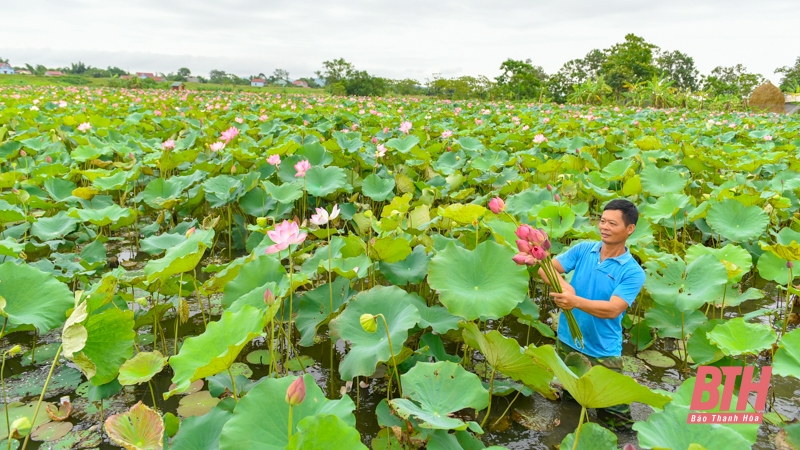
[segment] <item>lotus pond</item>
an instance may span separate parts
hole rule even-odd
[[[800,317],[794,312],[800,259],[800,120],[789,116],[419,99],[378,99],[16,86],[0,88],[0,297],[3,391],[0,448],[255,449],[346,449],[617,448],[624,446],[683,449],[799,448]],[[547,232],[555,255],[583,239],[599,240],[596,221],[606,201],[622,197],[637,203],[640,220],[627,244],[647,272],[646,286],[624,318],[624,375],[576,359],[560,360],[553,347],[558,312],[535,268],[515,264],[517,226],[525,223]],[[772,366],[772,381],[763,424],[686,424],[698,366]],[[597,421],[594,409],[632,401],[635,423],[632,431],[612,432]]]

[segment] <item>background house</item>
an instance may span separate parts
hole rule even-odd
[[[49,76],[53,77],[64,76],[64,74],[60,71],[53,71],[49,70],[44,73],[44,76]]]
[[[29,75],[33,74],[28,70],[26,70],[22,69],[24,70],[16,70],[16,72],[15,73],[19,75]]]
[[[185,86],[184,83],[177,81],[179,82],[173,82],[171,85],[171,89],[174,90],[185,90]]]
[[[254,78],[252,79],[251,80],[251,86],[256,87],[264,87],[265,83],[266,83],[266,79],[260,78]]]
[[[151,79],[155,78],[155,75],[153,73],[137,72],[136,75],[138,78],[143,79],[151,78]]]
[[[307,82],[303,80],[296,80],[292,82],[293,86],[307,88],[309,87]]]
[[[14,68],[10,65],[6,63],[0,63],[0,74],[14,74],[15,72]]]

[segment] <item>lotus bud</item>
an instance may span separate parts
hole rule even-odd
[[[528,241],[522,239],[518,239],[517,241],[516,239],[516,244],[520,252],[526,253],[530,253],[531,248]]]
[[[24,157],[28,155],[27,154],[24,150],[20,150],[20,156]]]
[[[552,191],[553,189],[552,185],[551,184],[547,184],[547,189],[548,191]]]
[[[267,223],[267,218],[265,217],[259,217],[256,222],[259,227],[266,227]]]
[[[537,260],[543,260],[547,255],[547,254],[543,248],[539,246],[533,246],[530,253],[532,257],[536,259]]]
[[[527,253],[519,252],[521,253],[516,254],[512,259],[516,264],[521,265],[525,265],[527,259],[530,255]]]
[[[377,145],[378,141],[377,137],[373,137],[371,140],[372,144]]]
[[[554,197],[554,199],[556,202],[560,202],[561,200],[561,198],[559,194],[555,194]]]
[[[26,416],[24,416],[19,418],[11,423],[11,437],[18,439],[28,435],[30,433],[32,426],[30,419]]]
[[[522,225],[516,229],[516,234],[519,238],[524,240],[528,240],[533,230],[529,225]]]
[[[52,163],[52,159],[49,155],[45,157],[46,164],[47,163]]]
[[[295,406],[301,404],[304,400],[306,393],[306,388],[302,377],[298,377],[295,381],[291,383],[287,390],[285,399],[286,403],[291,406]]]
[[[231,173],[234,174],[237,172],[237,168],[235,164],[234,164],[231,169]]]
[[[264,301],[266,305],[270,306],[274,304],[275,300],[274,294],[272,293],[270,289],[266,288],[264,295]]]
[[[8,351],[8,355],[12,357],[16,356],[21,350],[21,349],[20,345],[16,345],[9,350]]]
[[[546,251],[548,251],[550,250],[552,246],[551,242],[548,237],[542,244],[542,248]]]
[[[488,205],[490,210],[495,214],[499,214],[505,210],[505,204],[504,202],[501,198],[497,197],[491,200]]]
[[[128,153],[128,158],[132,160],[135,158],[133,153],[131,152]]]
[[[793,267],[793,263],[792,261],[788,261],[786,262],[786,266],[788,269],[792,269]]]
[[[185,235],[187,239],[189,237],[196,232],[196,227],[191,227],[189,230],[188,229]]]
[[[377,331],[377,320],[376,316],[367,313],[360,316],[360,323],[363,330],[369,333],[373,333]]]

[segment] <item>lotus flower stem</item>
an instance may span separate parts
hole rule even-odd
[[[489,416],[491,411],[492,401],[493,386],[496,369],[493,367],[490,377],[489,400],[486,413],[481,423],[481,429],[484,426]]]
[[[38,415],[44,397],[49,383],[52,378],[55,367],[59,357],[63,349],[63,345],[60,345],[57,351],[52,363],[47,377],[41,393],[35,410],[30,423],[34,424]],[[25,450],[30,439],[30,432],[26,437],[21,450]]]
[[[521,394],[521,390],[518,390],[516,395],[515,396],[501,415],[501,416],[492,423],[492,427],[496,426],[503,417],[507,414],[514,402],[519,396]]]
[[[235,378],[230,368],[229,366],[227,370],[232,381],[233,397],[237,404],[239,400],[238,397],[237,389],[236,385]]]
[[[229,204],[227,205],[228,219],[228,245],[229,261],[232,257],[232,220],[231,205]]]
[[[392,364],[393,365],[398,384],[398,389],[401,398],[403,396],[402,391],[402,386],[399,372],[394,354],[390,333],[389,329],[388,324],[383,314],[377,314],[376,317],[380,316],[383,321],[385,326],[385,330],[390,349]],[[389,389],[386,391],[388,396],[391,392],[391,375],[390,377],[389,384]]]
[[[786,332],[790,310],[790,303],[791,293],[789,289],[792,285],[792,268],[787,264],[788,275],[787,282],[787,286],[785,302],[785,314],[783,320],[782,328],[781,337],[786,334]]]
[[[174,350],[173,355],[177,355],[178,351],[178,329],[180,321],[180,307],[182,296],[182,288],[183,272],[181,272],[179,280],[178,291],[178,306],[176,310],[174,329]]]
[[[542,260],[541,266],[553,290],[558,293],[562,293],[560,278],[556,272],[552,264],[552,258],[549,256]],[[571,310],[562,310],[567,320],[570,331],[574,341],[581,349],[583,346],[583,338],[582,333],[577,323]]]
[[[289,293],[289,309],[288,313],[289,317],[288,330],[286,336],[287,344],[286,348],[286,352],[285,365],[288,364],[290,357],[291,338],[292,332],[293,306],[293,261],[292,257],[291,244],[288,249],[289,251],[289,276],[290,280]]]
[[[586,415],[586,409],[582,404],[582,409],[580,414],[579,423],[575,433],[575,439],[573,445],[572,450],[576,450],[577,448],[580,433],[584,419]]]
[[[148,380],[149,389],[151,394],[151,396],[153,403],[153,408],[155,408],[157,407],[156,402],[156,398],[154,394],[154,389],[151,380]]]
[[[9,404],[7,398],[7,396],[4,379],[4,370],[5,366],[6,358],[8,351],[3,352],[2,367],[0,370],[0,382],[2,383],[3,399],[5,407],[5,416],[8,434],[9,433],[10,435],[11,431],[9,413]],[[8,450],[11,450],[11,443],[12,439],[9,435],[7,438]],[[5,329],[5,323],[3,328]]]
[[[288,425],[288,440],[291,440],[293,428],[292,426],[293,422],[293,405],[289,404]]]

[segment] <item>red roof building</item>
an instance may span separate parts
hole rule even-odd
[[[307,82],[303,80],[296,80],[292,82],[293,85],[299,87],[307,88],[309,87]]]

